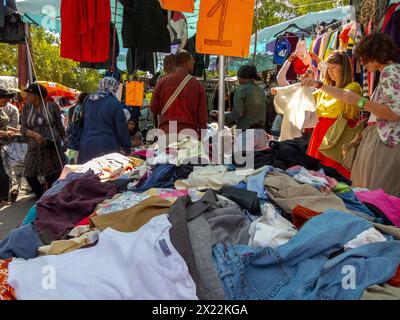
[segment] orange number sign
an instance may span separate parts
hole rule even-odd
[[[125,102],[127,106],[143,106],[144,92],[144,82],[134,81],[126,83],[126,97]]]
[[[194,0],[160,0],[161,4],[161,5],[165,10],[176,11],[188,12],[193,13],[195,8],[194,4]]]
[[[197,31],[196,44],[197,52],[207,54],[211,54],[231,56],[245,57],[249,55],[250,42],[253,24],[254,6],[255,0],[202,0],[200,3],[200,10]]]
[[[208,11],[207,17],[213,17],[218,10],[220,8],[221,8],[221,12],[219,20],[218,31],[218,39],[216,40],[206,39],[205,38],[204,43],[208,45],[213,46],[232,47],[232,41],[230,40],[223,40],[224,31],[227,12],[229,1],[230,0],[219,0],[209,12]]]

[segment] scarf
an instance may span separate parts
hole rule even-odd
[[[97,101],[111,95],[116,97],[119,85],[119,84],[114,78],[108,77],[104,77],[100,82],[98,87],[98,91],[90,95],[89,99],[93,101]]]

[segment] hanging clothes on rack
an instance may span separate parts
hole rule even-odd
[[[278,51],[277,48],[282,42],[286,42],[286,41],[290,43],[290,47],[287,53],[286,52],[286,57],[290,56],[295,50],[297,46],[299,39],[297,35],[294,33],[286,32],[281,36],[280,35],[279,39],[276,44],[275,52]],[[293,81],[293,82],[297,81],[297,75],[294,69],[293,65],[291,65],[289,69],[286,77],[288,81]],[[277,70],[278,74],[282,66],[282,65],[278,65]],[[276,60],[276,58],[274,62],[278,61]]]
[[[100,63],[108,60],[110,53],[110,47],[104,44],[110,42],[110,34],[109,30],[111,21],[111,9],[109,0],[82,0],[78,1],[74,0],[62,0],[60,9],[61,15],[61,57],[71,59],[80,62]]]
[[[168,25],[168,12],[162,9],[158,0],[143,0],[139,1],[135,0],[120,0],[120,2],[124,8],[123,15],[122,36],[124,48],[134,48],[142,50],[145,52],[158,52],[169,53],[171,50],[171,38],[167,27]]]
[[[1,0],[2,4],[0,6],[0,42],[11,44],[20,44],[25,43],[26,33],[26,24],[23,22],[21,14],[18,11],[15,0]]]
[[[363,0],[362,3],[359,17],[358,22],[363,26],[364,30],[367,29],[368,25],[371,21],[374,26],[378,26],[379,22],[384,15],[385,14],[388,2],[387,0]]]
[[[399,3],[395,3],[389,6],[385,15],[383,19],[381,24],[380,24],[379,28],[383,33],[383,30],[385,30],[393,15],[399,8],[400,4],[400,1]]]
[[[1,1],[0,6],[0,28],[4,28],[5,24],[5,19],[6,7],[3,1],[2,3]]]
[[[196,52],[196,34],[187,41],[186,47],[186,50],[190,52],[192,55],[194,59],[194,70],[193,75],[197,77],[199,77],[203,76],[204,70],[205,70],[209,67],[210,63],[210,56],[208,55],[200,54]]]
[[[110,22],[110,46],[109,57],[107,61],[97,63],[83,62],[79,63],[81,68],[102,69],[107,70],[111,68],[112,66],[116,67],[117,65],[117,59],[120,53],[119,39],[118,34],[117,32],[114,32],[115,26],[114,28],[114,23]],[[115,35],[115,41],[114,38],[114,33]],[[115,44],[115,49],[114,47]],[[114,58],[114,63],[113,61]]]
[[[325,59],[326,61],[330,54],[337,50],[338,46],[337,48],[338,43],[337,40],[339,31],[337,30],[333,30],[328,37],[328,41],[324,57],[324,61]]]
[[[400,3],[396,3],[392,5],[388,9],[384,24],[382,27],[381,31],[386,34],[388,34],[397,46],[399,49],[400,47]],[[397,59],[396,63],[400,63],[400,52],[398,52]]]
[[[155,73],[155,67],[154,54],[151,52],[146,52],[142,50],[138,49],[128,49],[127,55],[126,58],[126,62],[128,74],[133,74],[136,70],[147,71],[154,75]]]
[[[362,40],[363,38],[361,25],[357,23],[355,23],[356,27],[355,43],[352,54],[352,61],[354,68],[353,67],[354,76],[353,76],[355,81],[358,82],[363,88],[363,67],[360,62],[354,54],[357,47]]]
[[[187,43],[188,39],[188,28],[186,19],[184,15],[180,12],[174,11],[170,11],[168,17],[169,15],[169,22],[168,29],[170,33],[171,39],[171,45],[178,45],[178,50],[184,49]]]

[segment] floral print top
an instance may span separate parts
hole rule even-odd
[[[380,75],[380,81],[372,99],[375,102],[388,106],[394,112],[400,115],[400,64],[392,64],[385,68]],[[394,148],[400,143],[400,122],[396,122],[378,119],[373,114],[369,120],[374,122],[375,118],[378,125],[378,132],[382,142],[390,147]]]

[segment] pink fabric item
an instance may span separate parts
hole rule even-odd
[[[158,196],[164,199],[171,198],[178,198],[183,196],[187,196],[188,194],[188,190],[173,190],[175,191],[167,192],[163,193],[162,191]]]
[[[321,173],[321,172],[309,170],[310,174],[316,177],[321,177],[326,179],[328,183],[328,185],[331,190],[335,188],[338,184],[338,181],[335,179],[325,175],[326,174]]]
[[[392,221],[394,225],[400,227],[400,198],[386,194],[383,189],[379,189],[372,191],[365,191],[355,192],[358,199],[363,203],[368,203],[372,204],[379,209]]]
[[[149,151],[149,150],[144,149],[142,150],[137,151],[132,154],[133,158],[135,156],[145,157],[146,158],[152,157],[155,157],[155,153],[153,151]]]

